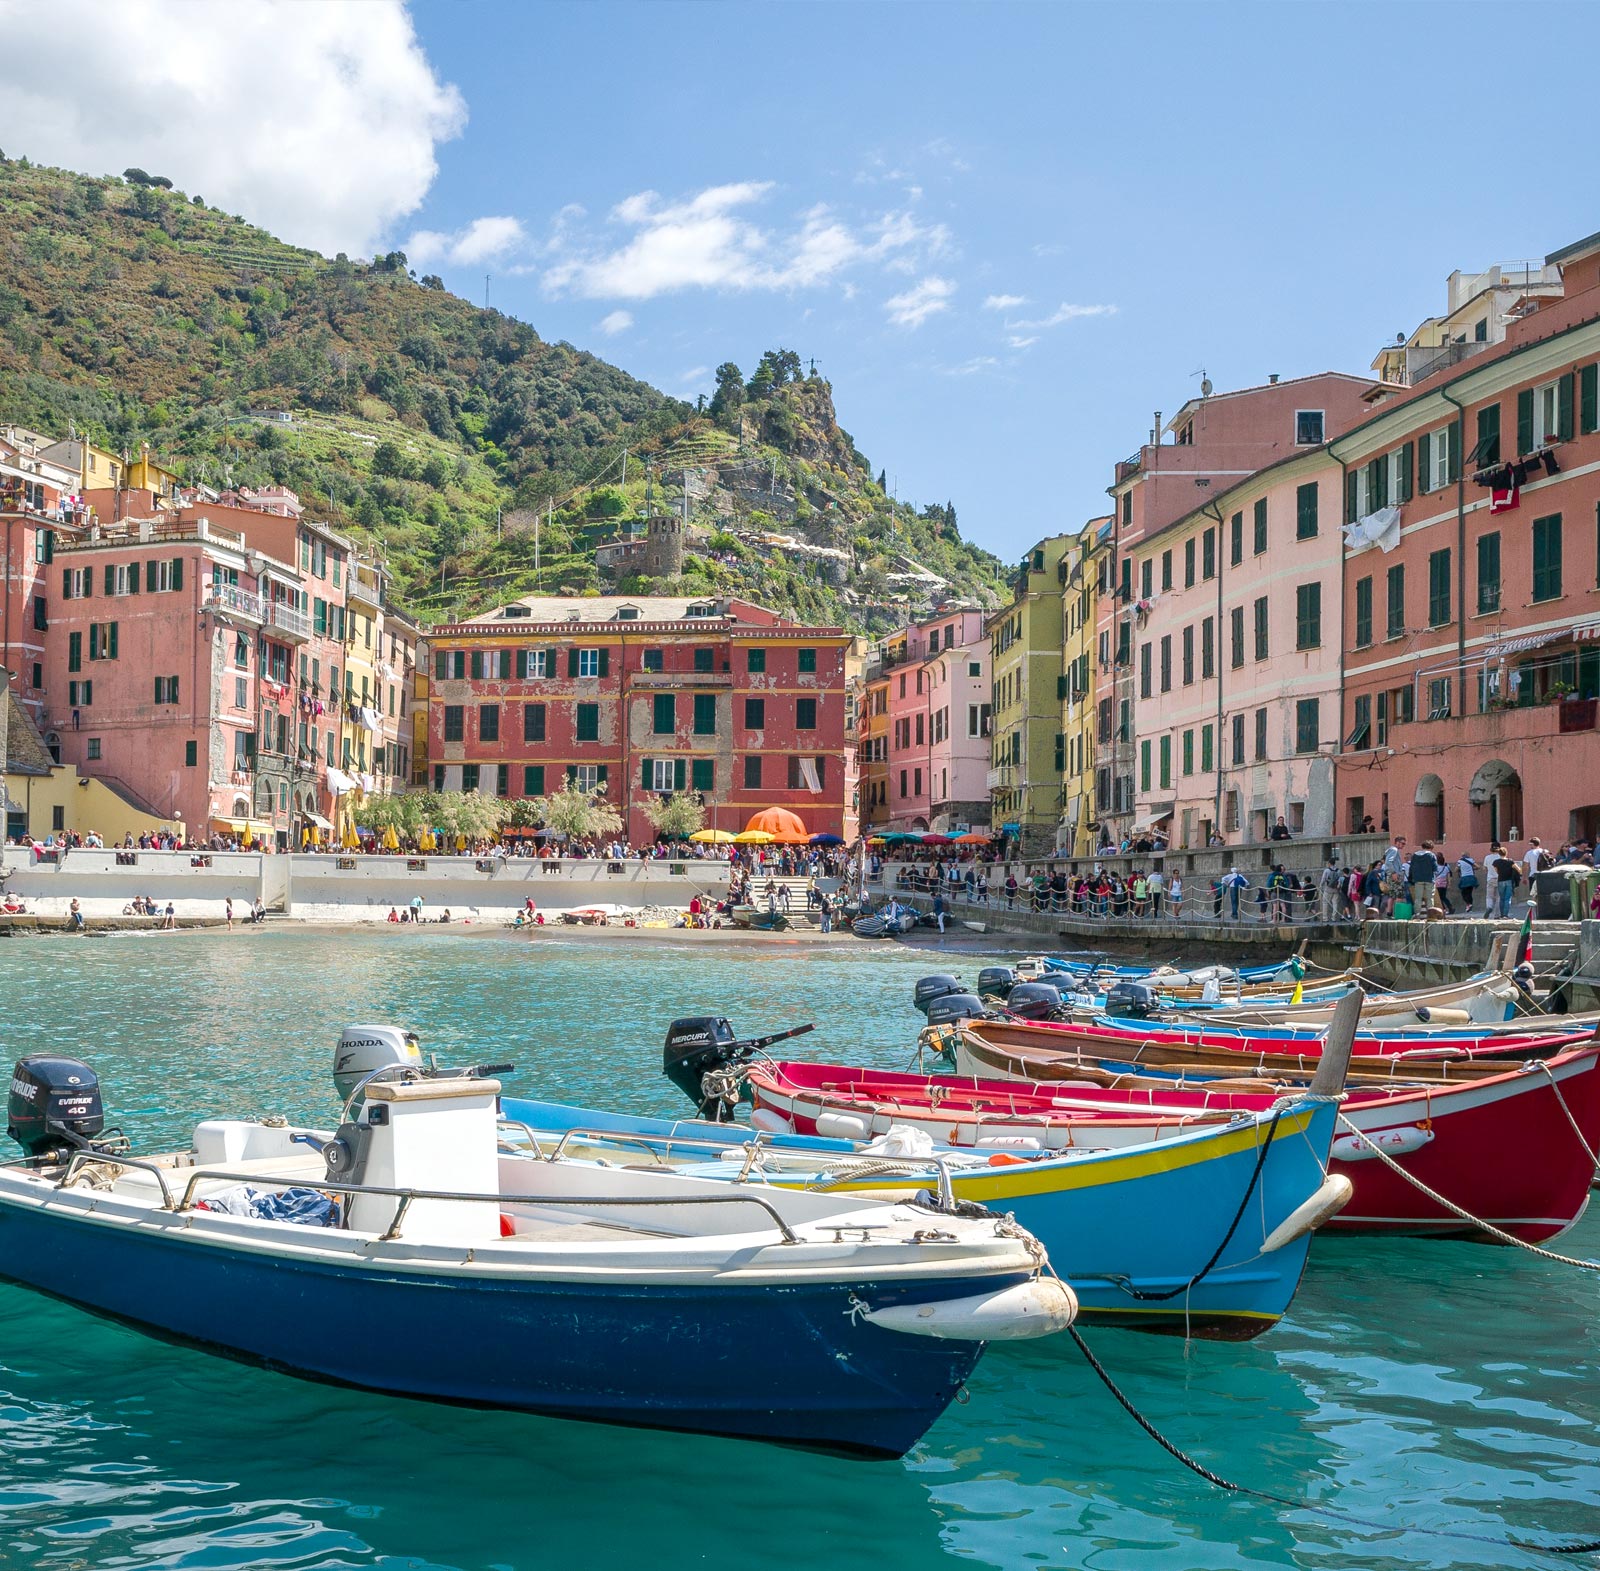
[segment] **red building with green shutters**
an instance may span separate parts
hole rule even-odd
[[[811,832],[844,835],[846,731],[845,654],[851,638],[842,629],[804,627],[750,602],[721,598],[540,596],[513,602],[480,618],[431,630],[425,669],[427,780],[436,790],[469,790],[509,799],[544,795],[571,779],[591,790],[603,784],[635,845],[656,838],[642,808],[650,798],[692,791],[704,800],[707,826],[737,832],[761,809],[778,805],[796,812]]]

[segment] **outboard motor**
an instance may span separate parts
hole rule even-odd
[[[1015,974],[1009,966],[990,966],[981,968],[978,974],[976,991],[979,996],[995,996],[1007,998],[1016,980]]]
[[[982,1000],[972,993],[955,992],[942,995],[930,1001],[925,1012],[930,1026],[946,1025],[964,1019],[982,1018],[986,1011]]]
[[[913,1006],[926,1015],[931,1001],[943,995],[966,992],[965,987],[956,977],[944,974],[937,974],[919,979],[914,986]]]
[[[77,1060],[50,1055],[26,1056],[16,1064],[10,1084],[7,1111],[7,1134],[32,1158],[66,1159],[74,1150],[87,1148],[104,1130],[104,1112],[97,1074],[87,1065]]]
[[[1156,992],[1146,984],[1132,981],[1121,981],[1108,988],[1105,997],[1105,1014],[1112,1017],[1134,1019],[1148,1018],[1159,1013],[1161,1007]]]
[[[377,1070],[403,1066],[421,1068],[423,1063],[418,1034],[392,1025],[349,1025],[341,1031],[336,1047],[333,1066],[334,1085],[341,1102],[347,1101],[359,1085]]]
[[[1058,988],[1048,983],[1035,981],[1017,982],[1010,991],[1006,1007],[1014,1015],[1025,1020],[1040,1020],[1050,1018],[1058,1012],[1061,1006],[1061,995]]]
[[[815,1028],[810,1024],[752,1039],[738,1040],[728,1019],[718,1017],[686,1017],[671,1022],[663,1048],[663,1072],[701,1110],[701,1115],[719,1122],[732,1120],[732,1110],[723,1094],[710,1095],[705,1084],[705,1075],[744,1064],[756,1053],[777,1042],[808,1033]]]

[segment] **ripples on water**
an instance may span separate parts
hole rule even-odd
[[[532,1571],[571,1560],[592,1569],[761,1566],[776,1571],[918,1571],[950,1560],[978,1566],[1160,1571],[1255,1567],[1515,1567],[1557,1563],[1538,1555],[1411,1530],[1600,1536],[1594,1278],[1516,1252],[1437,1244],[1321,1243],[1289,1320],[1253,1344],[1196,1344],[1093,1329],[1090,1340],[1131,1397],[1179,1444],[1224,1476],[1380,1523],[1367,1528],[1214,1490],[1178,1467],[1132,1426],[1065,1342],[996,1350],[980,1366],[970,1391],[904,1463],[850,1463],[754,1445],[459,1410],[318,1386],[165,1343],[0,1285],[0,1566],[56,1571],[313,1571],[341,1567]],[[96,1064],[111,1112],[143,1145],[184,1139],[197,1116],[277,1111],[325,1122],[332,1040],[347,1021],[403,1020],[445,1061],[515,1059],[514,1090],[645,1112],[681,1110],[658,1068],[665,1024],[677,1014],[726,1011],[745,1034],[816,1020],[804,1052],[903,1068],[911,1044],[910,982],[936,965],[887,945],[808,954],[777,944],[744,951],[554,935],[525,939],[403,931],[336,935],[270,932],[0,943],[5,1053],[57,1049]],[[1566,1240],[1572,1252],[1600,1255],[1600,1224],[1588,1219]]]

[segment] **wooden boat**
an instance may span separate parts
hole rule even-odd
[[[1353,1198],[1324,1224],[1333,1232],[1406,1233],[1494,1240],[1478,1220],[1535,1243],[1556,1236],[1582,1216],[1594,1174],[1593,1150],[1600,1144],[1600,1042],[1576,1050],[1455,1083],[1354,1088],[1346,1094],[1328,1170],[1350,1180]],[[786,1063],[751,1067],[749,1083],[757,1109],[800,1133],[866,1140],[909,1127],[944,1145],[996,1152],[1138,1148],[1198,1129],[1223,1127],[1243,1115],[1258,1117],[1278,1104],[1279,1089],[1161,1082],[1125,1077],[1119,1086],[898,1074],[828,1065]],[[1431,1188],[1476,1221],[1469,1221],[1431,1198],[1402,1174]],[[1374,1146],[1401,1166],[1400,1174],[1377,1157]]]
[[[735,1185],[857,1192],[891,1198],[946,1182],[955,1197],[1010,1214],[1044,1243],[1078,1299],[1080,1318],[1208,1338],[1244,1339],[1266,1330],[1286,1311],[1298,1286],[1312,1229],[1343,1202],[1349,1186],[1323,1172],[1336,1116],[1330,1093],[1320,1090],[1266,1111],[1187,1130],[1170,1139],[1120,1149],[1055,1153],[945,1151],[901,1157],[838,1140],[780,1134],[748,1126],[630,1117],[518,1100],[504,1102],[509,1138],[526,1138],[542,1148],[555,1132],[554,1154],[625,1163],[676,1166]],[[1326,1085],[1337,1084],[1337,1067],[1330,1052]]]
[[[1072,1313],[1071,1294],[1040,1274],[1041,1247],[1019,1228],[921,1205],[888,1205],[867,1195],[742,1190],[684,1175],[534,1159],[501,1150],[496,1110],[500,1082],[474,1074],[448,1080],[408,1066],[397,1083],[367,1083],[360,1111],[333,1136],[284,1124],[211,1119],[196,1126],[192,1148],[137,1158],[102,1134],[98,1082],[85,1064],[34,1057],[14,1071],[10,1125],[29,1157],[0,1167],[0,1218],[8,1279],[106,1314],[284,1370],[384,1392],[626,1424],[710,1432],[872,1455],[902,1455],[957,1394],[989,1339],[1060,1330]]]
[[[1528,997],[1508,974],[1489,971],[1459,983],[1401,993],[1369,993],[1363,1012],[1363,1028],[1369,1031],[1412,1026],[1494,1024],[1511,1020]],[[1292,994],[1276,1000],[1264,998],[1225,998],[1211,1002],[1175,1002],[1176,1011],[1199,1020],[1235,1026],[1276,1025],[1315,1025],[1326,1019],[1342,994],[1312,993],[1308,990],[1299,1001],[1291,1001]]]
[[[983,1019],[945,1028],[957,1074],[1041,1081],[1073,1081],[1092,1071],[1115,1077],[1139,1074],[1256,1080],[1280,1084],[1301,1083],[1314,1072],[1321,1049],[1318,1038],[1255,1042],[1247,1037],[1197,1031],[1159,1036],[1088,1026],[1061,1027],[1050,1023],[1029,1024]],[[1507,1059],[1549,1058],[1587,1042],[1595,1034],[1591,1031],[1521,1034],[1480,1049],[1451,1040],[1417,1043],[1401,1038],[1357,1039],[1348,1078],[1350,1084],[1384,1084],[1398,1081],[1467,1081],[1501,1072]]]

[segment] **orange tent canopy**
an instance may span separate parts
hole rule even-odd
[[[771,807],[754,815],[746,825],[746,831],[761,831],[771,835],[777,843],[805,843],[809,841],[809,832],[801,819],[794,812],[778,807]]]

